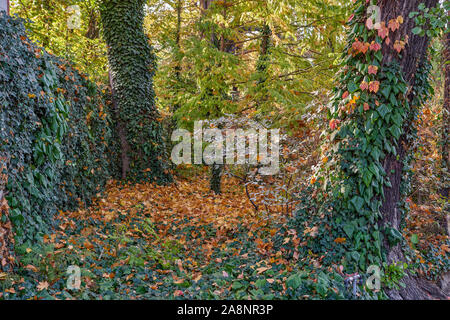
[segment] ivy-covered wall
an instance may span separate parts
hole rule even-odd
[[[102,191],[104,185],[109,176],[108,144],[111,134],[108,113],[103,99],[104,94],[90,81],[66,62],[47,53],[32,43],[26,35],[22,20],[7,16],[2,13],[0,17],[0,95],[0,157],[7,159],[7,168],[8,182],[5,192],[10,209],[9,217],[14,226],[17,243],[39,240],[55,222],[54,218],[58,210],[64,210],[87,204],[93,196]]]

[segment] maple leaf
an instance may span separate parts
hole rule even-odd
[[[198,282],[202,277],[202,273],[197,274],[194,278],[193,276],[193,281]]]
[[[186,281],[182,278],[179,278],[175,275],[173,275],[173,283],[176,284],[182,284]]]
[[[256,270],[258,274],[261,274],[270,269],[272,268],[269,267],[259,267],[261,268],[257,268]]]
[[[37,287],[38,291],[42,291],[46,289],[48,289],[49,285],[50,284],[46,281],[42,281],[44,282],[39,282]]]
[[[369,84],[369,91],[375,93],[377,93],[379,89],[380,83],[379,81],[371,81]]]
[[[286,170],[290,173],[294,173],[297,169],[296,168],[292,166],[288,166],[287,168],[286,166]]]
[[[305,228],[304,233],[304,235],[307,235],[308,234],[312,236],[312,237],[316,237],[318,233],[319,228],[317,226],[313,226],[315,227],[309,228],[310,227]]]

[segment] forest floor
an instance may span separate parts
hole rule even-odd
[[[126,185],[116,182],[110,182],[103,197],[95,200],[93,206],[72,212],[60,212],[58,218],[60,222],[59,228],[52,234],[44,237],[44,246],[18,248],[22,273],[0,279],[0,298],[13,299],[238,299],[298,299],[319,298],[336,299],[349,297],[343,282],[343,274],[330,269],[322,272],[319,258],[307,257],[312,268],[306,272],[304,265],[300,268],[298,262],[299,257],[293,257],[274,245],[287,216],[274,209],[273,213],[255,212],[241,184],[233,178],[224,178],[222,195],[210,193],[207,176],[177,179],[176,183],[168,186],[157,186],[151,183]],[[411,245],[423,246],[425,242],[436,243],[437,256],[448,260],[448,245],[440,245],[444,239],[428,238],[420,231],[424,215],[413,215],[407,237],[415,238],[418,233],[421,239]],[[67,268],[72,265],[77,266],[81,269],[81,283],[73,289],[68,289],[68,279]],[[295,230],[287,230],[278,241],[295,247],[301,245],[301,236],[296,234]],[[428,258],[423,265],[434,269]],[[433,219],[432,214],[427,214],[424,219]]]
[[[279,264],[276,272],[292,270],[288,262],[281,259],[281,253],[273,253],[270,237],[276,233],[275,225],[282,222],[283,216],[277,213],[265,214],[255,212],[241,185],[231,178],[223,178],[223,194],[217,195],[210,192],[207,176],[192,181],[184,178],[169,186],[157,186],[151,183],[130,185],[113,182],[109,184],[103,198],[97,199],[91,207],[73,212],[60,212],[58,219],[61,223],[58,230],[50,236],[44,236],[44,242],[48,245],[43,248],[22,248],[24,255],[21,262],[34,280],[16,279],[12,281],[12,287],[5,290],[5,295],[13,297],[23,294],[31,298],[167,298],[184,297],[223,298],[240,289],[241,293],[232,297],[252,295],[260,297],[267,295],[257,289],[262,285],[249,280],[248,273],[258,276],[268,272],[266,283],[271,283],[270,272],[272,264]],[[79,266],[82,271],[82,284],[80,290],[71,291],[65,289],[65,268],[71,264]],[[30,295],[24,291],[35,293]]]

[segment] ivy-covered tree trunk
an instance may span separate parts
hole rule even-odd
[[[368,267],[372,265],[406,274],[401,280],[406,288],[392,289],[387,288],[385,292],[393,299],[412,299],[445,298],[436,285],[412,276],[403,270],[405,262],[411,264],[404,250],[407,246],[402,234],[407,211],[406,198],[409,191],[409,165],[413,152],[412,147],[416,136],[414,125],[419,109],[429,94],[428,74],[430,66],[427,53],[429,42],[428,37],[414,34],[415,20],[409,13],[418,11],[419,6],[435,7],[438,0],[369,0],[356,0],[355,12],[347,22],[350,26],[348,42],[344,56],[344,66],[340,75],[330,110],[330,133],[326,164],[321,166],[324,175],[320,178],[325,190],[330,191],[331,199],[322,205],[320,223],[325,226],[317,238],[331,238],[329,244],[320,244],[337,263],[344,262],[345,270],[365,273]],[[374,20],[370,10],[379,11],[381,15]]]
[[[384,228],[394,229],[401,233],[402,227],[405,217],[405,210],[402,206],[407,192],[405,177],[405,165],[408,165],[408,154],[414,138],[413,130],[414,126],[413,122],[421,102],[420,93],[426,90],[428,73],[426,69],[429,40],[427,36],[421,36],[411,33],[415,25],[414,19],[409,18],[409,14],[417,10],[419,4],[424,3],[426,7],[435,7],[438,0],[408,0],[398,1],[384,0],[379,2],[381,13],[381,21],[387,22],[400,16],[405,20],[394,34],[389,39],[394,46],[388,46],[384,45],[382,49],[383,57],[381,68],[388,66],[394,61],[398,61],[405,81],[409,89],[405,97],[410,107],[409,113],[406,117],[402,126],[402,133],[396,146],[396,152],[387,154],[383,162],[383,167],[391,186],[384,186],[384,197],[381,208],[382,217],[381,222]],[[391,298],[400,299],[429,299],[431,295],[440,296],[438,290],[428,283],[408,275],[403,280],[406,288],[399,290],[391,290],[389,294]],[[389,236],[385,230],[384,245],[387,255],[387,263],[394,263],[405,260],[401,242],[393,245],[387,240]],[[402,40],[406,44],[400,55],[395,47],[395,42],[402,46]]]
[[[162,126],[159,113],[155,106],[155,96],[153,88],[153,78],[156,67],[155,58],[143,29],[145,0],[103,0],[100,4],[101,20],[103,28],[103,35],[108,47],[108,57],[114,98],[117,103],[117,118],[119,134],[126,142],[122,141],[122,159],[129,158],[129,169],[126,161],[122,161],[123,177],[140,178],[149,178],[161,184],[172,180],[166,160],[164,141],[162,134]]]
[[[443,123],[442,144],[442,163],[444,171],[442,175],[442,180],[443,189],[441,193],[443,197],[448,198],[450,194],[450,183],[449,179],[450,171],[450,154],[449,150],[450,120],[450,33],[448,33],[444,36],[443,47],[443,60],[445,80],[444,89]]]

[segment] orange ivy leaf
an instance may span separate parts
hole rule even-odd
[[[349,95],[349,92],[347,91],[346,90],[342,96],[342,99],[346,99]]]
[[[379,81],[371,81],[369,84],[369,91],[375,93],[377,93],[379,89],[380,83]]]
[[[331,130],[333,130],[337,129],[338,126],[340,122],[340,120],[336,119],[332,119],[331,121],[330,119],[329,125]]]
[[[360,89],[363,91],[367,90],[369,88],[369,84],[365,81],[363,81],[360,85]]]
[[[360,41],[356,38],[354,43],[352,45],[353,50],[357,52],[357,53],[361,53],[365,54],[367,52],[370,45],[369,43],[365,43]]]
[[[393,31],[394,33],[398,28],[399,30],[400,25],[398,21],[396,20],[398,19],[391,19],[388,24],[389,29]]]
[[[371,66],[368,67],[368,73],[371,74],[376,75],[378,71],[378,67],[376,66],[371,65]]]
[[[396,40],[393,47],[395,48],[393,49],[399,53],[405,48],[405,43],[404,41]]]
[[[383,39],[385,39],[389,34],[389,30],[386,26],[384,21],[383,21],[380,26],[379,30],[378,31],[378,36],[379,36]]]
[[[336,243],[341,243],[341,244],[346,242],[346,238],[338,238],[333,241]]]
[[[372,41],[372,43],[370,45],[370,50],[375,51],[379,51],[381,49],[381,45],[378,43],[374,41]]]

